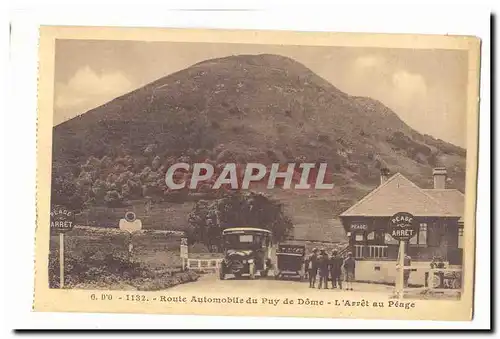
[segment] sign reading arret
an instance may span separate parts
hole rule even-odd
[[[409,213],[405,212],[400,212],[393,215],[390,219],[389,224],[391,235],[394,239],[401,241],[407,241],[415,235],[417,231],[417,224],[414,216]]]

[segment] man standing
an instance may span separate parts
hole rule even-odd
[[[310,286],[308,287],[313,288],[314,288],[316,280],[316,277],[318,269],[318,252],[317,248],[314,248],[311,255],[310,255],[306,261],[306,267],[308,274]]]
[[[344,260],[343,265],[345,272],[345,276],[346,290],[353,290],[352,285],[352,283],[354,279],[355,265],[356,263],[354,258],[353,257],[351,252],[349,252],[346,259]]]
[[[343,261],[342,257],[338,255],[337,249],[332,252],[332,256],[330,260],[330,272],[333,288],[336,288],[338,283],[339,288],[342,289],[342,284],[341,277]]]
[[[319,267],[319,273],[320,279],[318,287],[318,289],[321,289],[324,283],[325,289],[328,289],[329,264],[329,259],[328,254],[327,254],[325,249],[321,249],[320,251],[318,269]]]

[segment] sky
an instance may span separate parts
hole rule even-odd
[[[155,80],[208,59],[241,54],[276,54],[289,57],[303,64],[341,90],[351,95],[371,97],[380,101],[394,111],[404,121],[416,130],[464,147],[466,143],[466,111],[468,59],[466,51],[446,50],[310,46],[232,44],[122,41],[72,40],[57,40],[56,45],[55,63],[54,126]]]

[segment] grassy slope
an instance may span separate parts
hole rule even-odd
[[[148,213],[146,213],[143,201],[133,201],[131,206],[116,208],[111,208],[100,206],[93,206],[86,210],[77,217],[76,223],[80,225],[106,227],[118,227],[119,220],[124,217],[126,211],[133,211],[142,222],[143,228],[147,229],[168,230],[183,230],[188,226],[187,216],[192,209],[194,202],[186,202],[181,204],[165,202],[154,204]]]

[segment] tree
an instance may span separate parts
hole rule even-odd
[[[142,193],[142,187],[141,182],[132,178],[127,181],[127,182],[125,186],[125,192],[123,193],[123,187],[122,190],[122,194],[126,194],[127,194],[127,198],[132,199],[136,199],[141,197]]]
[[[87,160],[85,164],[82,165],[82,170],[87,172],[91,172],[96,170],[96,169],[100,168],[101,164],[101,161],[97,158],[93,156],[90,156]]]
[[[108,156],[104,156],[100,161],[100,165],[102,169],[107,169],[111,167],[113,163],[112,159]]]
[[[100,202],[104,201],[108,190],[108,186],[106,182],[98,179],[93,183],[92,187],[92,191],[93,197],[95,197],[96,202]]]
[[[104,201],[108,207],[118,207],[122,206],[123,200],[123,198],[119,192],[115,190],[110,190],[108,191],[107,191],[104,197]]]
[[[153,155],[157,148],[157,145],[155,144],[150,144],[144,149],[143,153],[145,156],[149,156],[148,157]]]
[[[161,165],[161,158],[158,156],[156,156],[153,160],[151,166],[151,167],[153,171],[157,171],[160,167]]]
[[[79,211],[82,209],[84,201],[80,191],[75,183],[72,175],[68,174],[55,177],[52,182],[52,190],[51,203],[55,205],[62,205],[75,211]]]
[[[221,231],[226,228],[239,226],[263,228],[271,231],[275,241],[280,241],[286,238],[292,231],[293,225],[289,217],[284,214],[283,204],[278,201],[273,200],[262,194],[253,192],[234,191],[219,199],[209,201],[201,200],[196,203],[188,218],[190,226],[189,235],[192,241],[205,243],[209,248],[213,245],[220,245]]]

